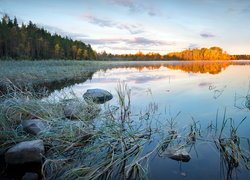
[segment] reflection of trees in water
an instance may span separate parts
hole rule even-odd
[[[180,63],[173,65],[167,65],[168,68],[176,70],[181,70],[187,72],[198,73],[202,73],[217,74],[221,72],[221,71],[225,69],[230,65],[233,63],[227,62],[193,62],[191,63]]]
[[[216,61],[212,62],[208,61],[203,62],[185,61],[178,61],[174,62],[163,62],[159,63],[155,62],[154,64],[147,62],[141,62],[137,64],[124,64],[118,67],[125,68],[135,68],[139,71],[148,70],[156,70],[162,68],[160,67],[165,67],[174,70],[181,70],[185,72],[200,73],[206,73],[213,74],[217,74],[221,72],[231,65],[250,65],[250,62],[244,61],[246,62],[238,61]]]

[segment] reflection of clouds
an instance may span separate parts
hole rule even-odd
[[[118,77],[111,77],[113,78],[107,77],[103,77],[101,78],[96,78],[91,80],[91,83],[116,83],[120,80],[122,79]]]
[[[168,78],[168,79],[171,78],[175,78],[172,76],[173,77],[166,75],[139,75],[135,76],[131,76],[127,77],[127,79],[125,80],[130,81],[134,81],[136,83],[140,84],[142,83],[146,83],[151,81],[162,80]]]
[[[213,84],[209,82],[202,82],[198,84],[199,87],[203,87],[210,86]]]

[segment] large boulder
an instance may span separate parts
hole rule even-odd
[[[29,120],[23,120],[21,124],[22,124],[23,130],[27,132],[28,133],[35,135],[37,135],[46,129],[48,126],[47,122],[43,120],[37,119],[33,119]]]
[[[162,153],[165,155],[169,158],[177,161],[188,162],[191,158],[191,157],[188,152],[187,152],[185,148],[168,148]]]
[[[109,92],[105,90],[101,89],[88,89],[86,93],[85,92],[83,96],[86,101],[90,101],[94,102],[98,104],[102,104],[106,102],[107,101],[111,100],[113,97],[113,95]]]
[[[42,161],[42,154],[44,154],[44,145],[42,140],[35,140],[31,141],[27,141],[19,143],[10,148],[5,154],[5,160],[7,164],[18,165],[18,164],[33,163],[38,163]]]
[[[96,105],[92,103],[88,104],[85,102],[77,100],[71,99],[67,100],[66,100],[62,103],[64,103],[64,109],[63,107],[65,117],[66,117],[69,119],[75,119],[90,120],[94,119],[99,113],[100,112],[100,108]]]

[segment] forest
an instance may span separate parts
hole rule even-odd
[[[19,25],[16,18],[10,19],[8,15],[4,15],[0,23],[0,60],[32,60],[55,59],[87,60],[110,60],[119,61],[126,60],[130,61],[145,60],[211,60],[236,60],[240,59],[245,60],[250,59],[250,55],[230,55],[224,51],[219,47],[188,49],[181,52],[173,52],[163,55],[153,52],[145,54],[139,51],[137,54],[113,54],[104,52],[98,53],[92,49],[91,45],[85,43],[77,40],[73,40],[67,37],[63,37],[58,34],[52,34],[43,28],[40,28],[35,24],[30,21],[27,25],[23,23]]]
[[[99,59],[106,60],[157,60],[235,60],[242,57],[248,57],[246,56],[239,56],[235,55],[235,56],[230,55],[223,51],[223,49],[219,47],[213,47],[209,48],[205,48],[197,49],[199,48],[194,49],[190,49],[179,52],[173,52],[163,55],[162,55],[158,53],[149,53],[145,54],[141,52],[139,52],[135,54],[128,54],[116,55],[108,54],[105,52],[101,53],[103,54],[98,54]]]
[[[35,60],[46,59],[74,59],[78,60],[83,59],[87,60],[92,59],[96,59],[96,53],[88,43],[88,45],[80,41],[75,41],[67,37],[63,37],[57,34],[52,34],[44,29],[45,28],[40,28],[30,21],[27,25],[23,24],[19,25],[15,17],[12,21],[6,14],[0,22],[0,59],[16,59],[14,60],[23,59]]]

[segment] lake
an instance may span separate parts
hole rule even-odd
[[[86,81],[82,83],[78,83],[52,92],[48,98],[60,98],[66,96],[71,97],[72,92],[76,97],[81,97],[85,93],[87,89],[100,88],[110,91],[114,96],[112,100],[105,103],[103,109],[109,105],[118,105],[117,89],[118,83],[125,83],[131,91],[131,115],[151,113],[151,121],[153,129],[160,129],[161,133],[154,135],[151,141],[145,144],[143,154],[145,154],[156,147],[157,143],[164,142],[164,137],[173,130],[176,135],[168,145],[168,147],[184,146],[186,151],[190,154],[191,159],[187,162],[177,161],[170,158],[164,154],[164,147],[162,153],[158,151],[152,154],[148,160],[148,173],[149,179],[250,179],[250,171],[246,168],[250,168],[250,145],[248,139],[250,136],[250,105],[250,95],[250,61],[195,62],[143,62],[139,63],[128,62],[128,65],[124,66],[98,70]],[[195,138],[190,144],[186,142],[191,132],[196,133]]]

